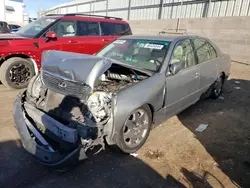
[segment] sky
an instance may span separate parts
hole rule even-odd
[[[39,9],[40,7],[40,10],[45,10],[52,7],[57,5],[61,3],[69,2],[72,0],[24,0],[24,5],[25,3],[26,7],[25,9],[27,13],[28,13],[30,17],[37,17],[37,12]]]

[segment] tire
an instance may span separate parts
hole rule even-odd
[[[216,80],[212,86],[210,96],[208,96],[212,99],[216,99],[221,95],[223,87],[224,81],[224,80],[222,76],[219,76]]]
[[[7,60],[1,65],[0,70],[0,79],[3,85],[4,85],[9,88],[16,89],[20,89],[25,88],[27,87],[30,80],[35,74],[34,68],[29,61],[23,58],[18,57],[14,57]]]
[[[152,121],[152,113],[150,109],[147,105],[145,105],[140,107],[130,114],[130,115],[127,119],[122,128],[119,132],[117,136],[116,144],[121,151],[125,153],[132,153],[138,150],[143,146],[149,135],[151,129]],[[133,118],[135,113],[141,113],[141,115],[143,111],[145,113],[145,117],[147,121],[149,123],[145,124],[144,124],[146,121],[143,121],[143,123],[142,122],[140,127],[140,125],[132,124],[133,131],[135,132],[134,128],[137,127],[137,129],[140,129],[144,128],[143,132],[141,129],[140,132],[139,135],[142,134],[142,136],[141,140],[137,143],[133,145],[130,143],[132,143],[132,139],[131,138],[127,138],[131,130],[128,128],[129,122],[130,120],[130,123],[134,121]],[[142,120],[137,120],[140,121]],[[131,134],[133,133],[132,131]]]

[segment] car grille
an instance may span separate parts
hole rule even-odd
[[[86,97],[90,91],[88,90],[89,88],[84,84],[77,82],[73,82],[51,74],[44,71],[42,71],[42,79],[45,86],[49,89],[57,93],[63,94],[64,95],[68,95],[75,96],[81,98]]]

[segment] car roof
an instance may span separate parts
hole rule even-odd
[[[128,23],[120,18],[116,17],[104,16],[95,15],[81,14],[49,14],[44,17],[58,19],[75,20],[84,20],[95,21],[108,22],[117,23],[128,24]]]
[[[126,35],[128,36],[123,36],[118,39],[134,39],[149,40],[153,40],[166,41],[170,42],[175,41],[182,39],[185,39],[197,37],[199,36],[189,35],[162,35],[164,36],[160,35],[159,36],[153,35]]]

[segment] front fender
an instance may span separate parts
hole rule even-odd
[[[1,47],[2,41],[0,41],[0,52],[1,58],[5,60],[11,57],[24,57],[22,56],[29,57],[33,62],[32,62],[34,66],[36,64],[37,69],[40,69],[41,59],[41,53],[39,48],[34,45],[34,43],[37,41],[30,41],[22,40],[18,41],[13,40],[15,41],[5,41],[6,45],[3,46],[3,44]]]
[[[162,108],[164,98],[165,84],[165,76],[166,75],[157,73],[152,76],[118,93],[117,94],[116,101],[114,107],[114,118],[112,140],[116,140],[117,134],[118,133],[119,133],[123,126],[126,120],[133,111],[139,107],[146,104],[150,104],[153,108],[155,112],[161,108]]]

